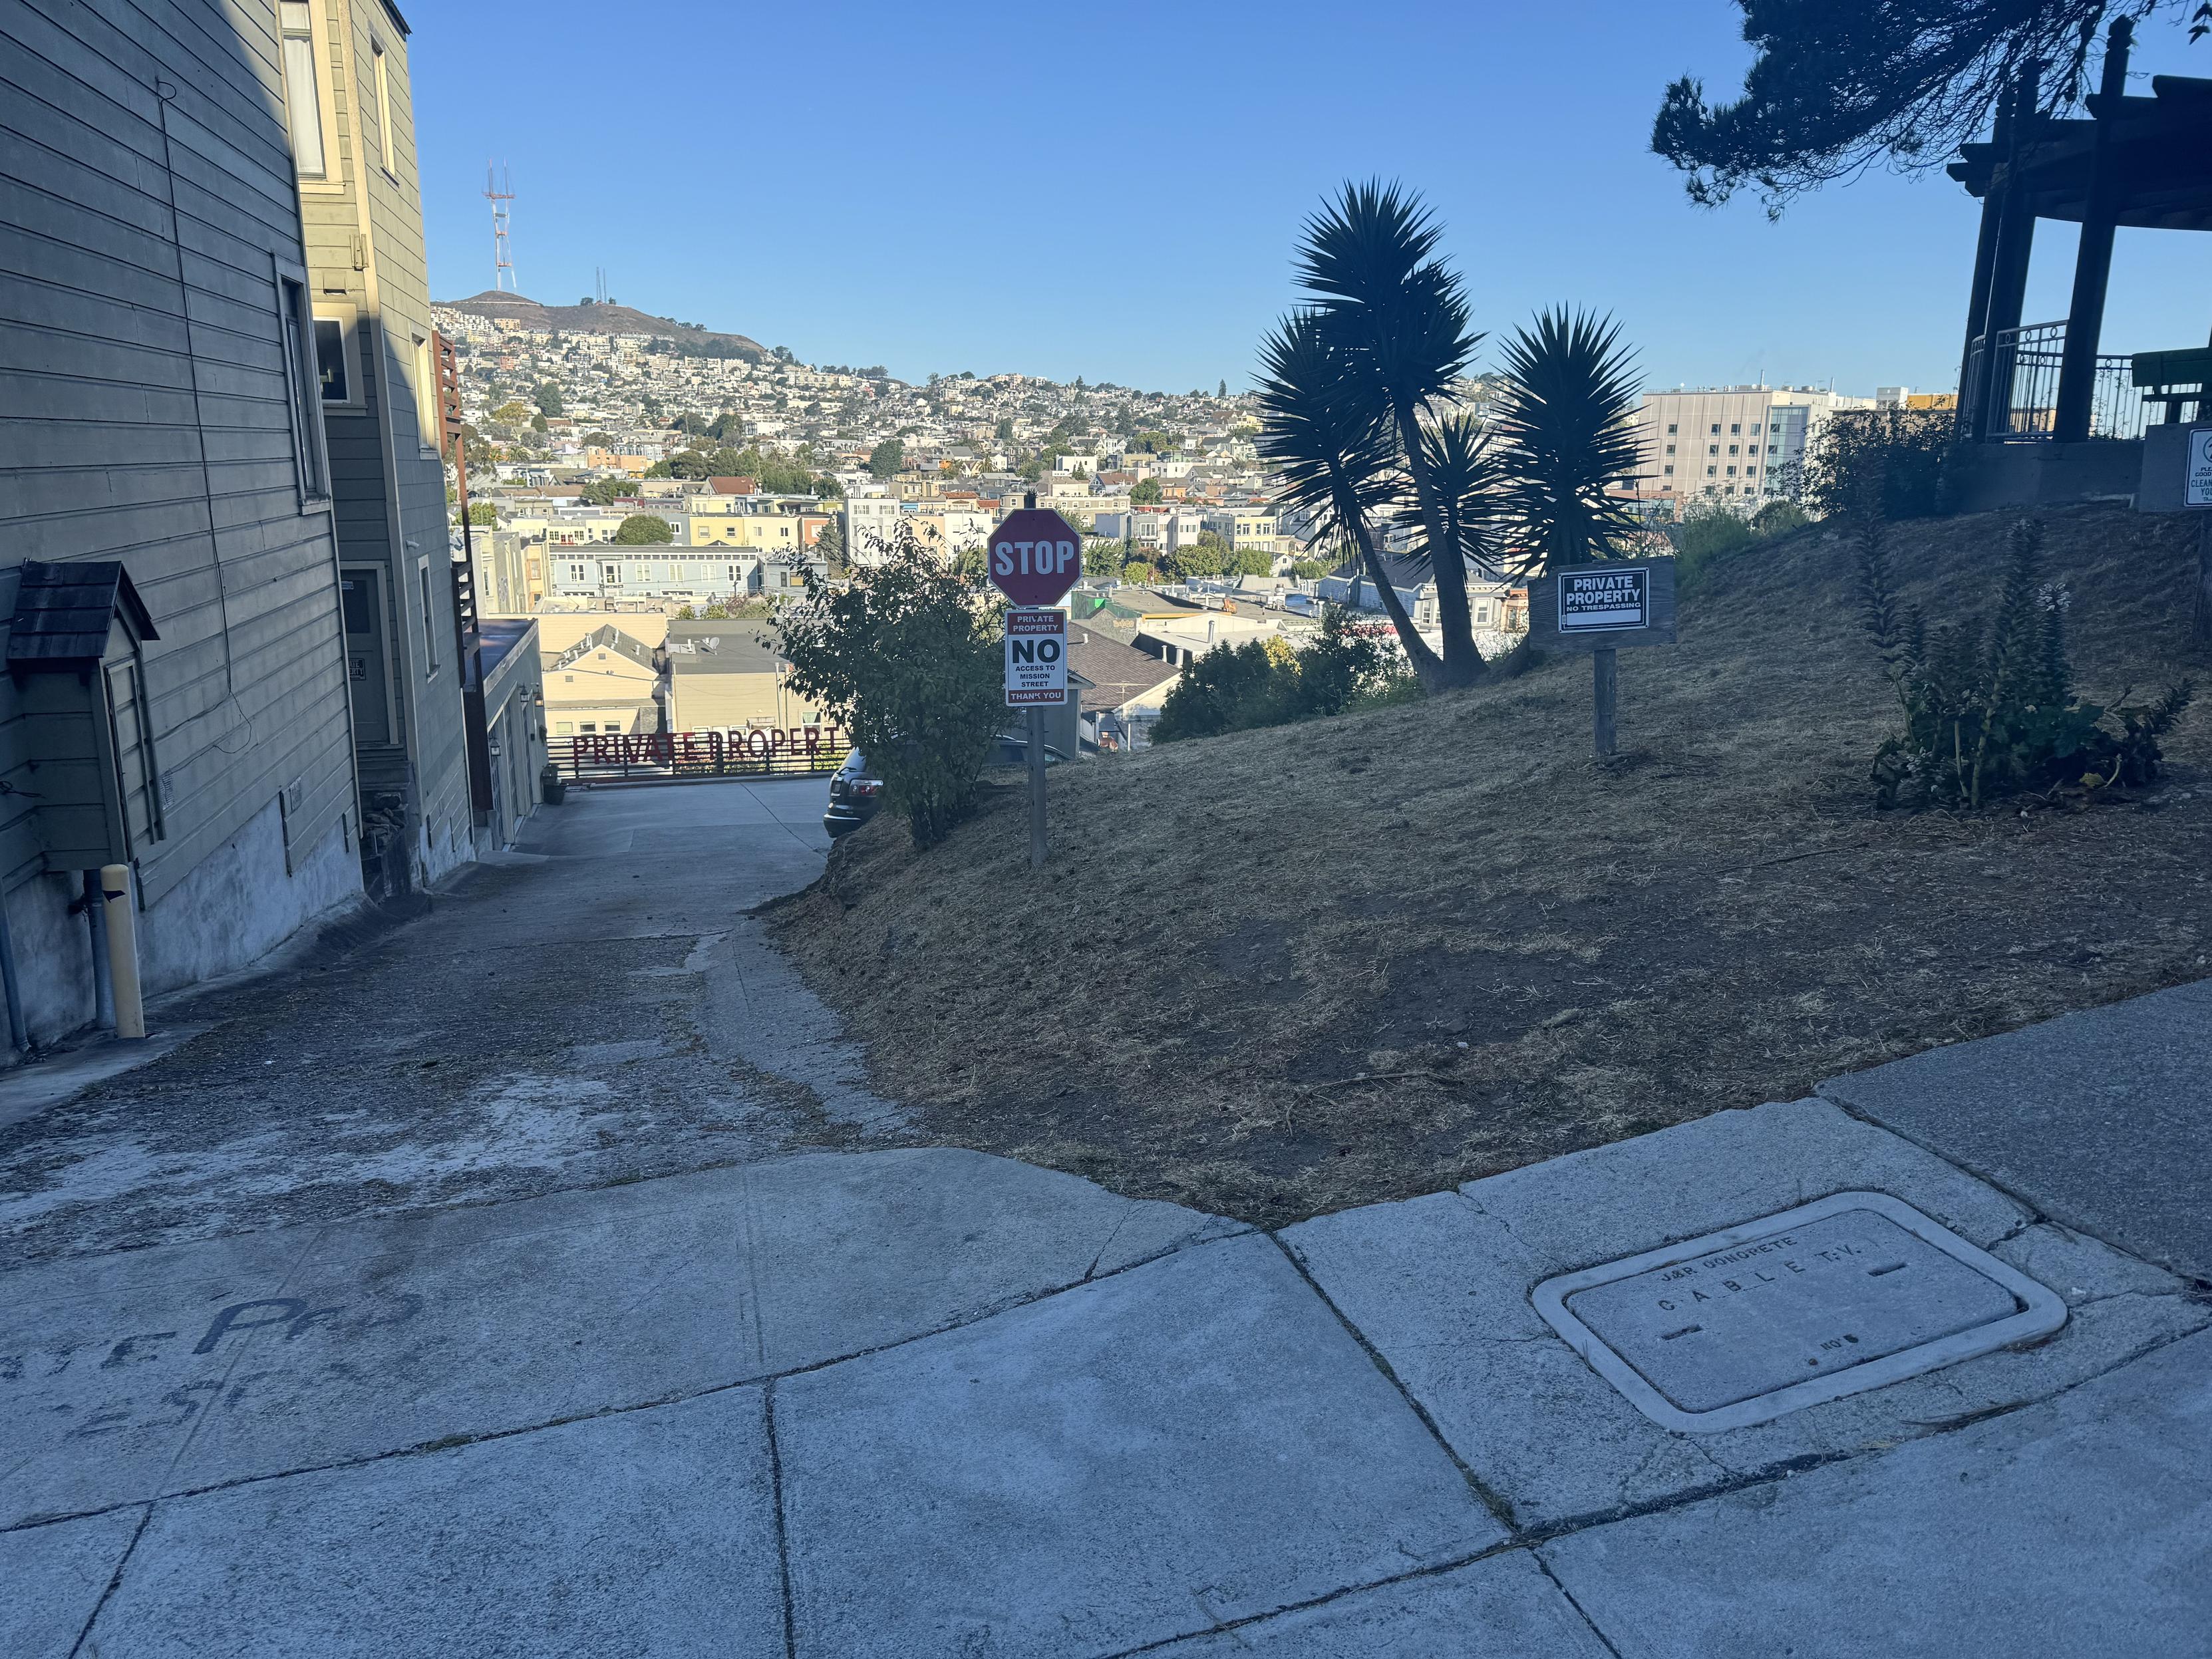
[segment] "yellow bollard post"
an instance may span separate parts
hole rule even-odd
[[[135,902],[131,866],[114,863],[100,869],[100,884],[117,1034],[119,1038],[143,1039],[146,1030],[136,943]]]

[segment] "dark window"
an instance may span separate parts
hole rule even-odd
[[[327,464],[322,434],[320,403],[311,389],[313,371],[312,319],[304,283],[280,276],[278,287],[288,385],[291,398],[293,436],[299,492],[304,501],[321,501],[328,495]]]
[[[346,403],[349,401],[349,380],[344,348],[344,326],[340,320],[319,319],[314,321],[315,355],[323,403]]]

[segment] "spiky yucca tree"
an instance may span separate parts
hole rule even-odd
[[[1608,487],[1637,475],[1640,455],[1632,424],[1640,392],[1633,354],[1620,343],[1620,325],[1610,319],[1562,307],[1540,313],[1532,329],[1516,330],[1503,354],[1506,380],[1498,420],[1507,514],[1516,545],[1515,573],[1527,575],[1611,556],[1639,528],[1633,514],[1608,493]]]
[[[1490,568],[1501,563],[1502,462],[1493,446],[1491,434],[1471,416],[1455,413],[1424,429],[1422,435],[1424,459],[1441,505],[1449,545],[1457,550],[1460,564]],[[1433,566],[1437,550],[1424,544],[1418,554]]]
[[[1395,450],[1388,426],[1374,409],[1356,395],[1340,350],[1328,342],[1313,311],[1299,311],[1286,316],[1261,343],[1261,377],[1257,393],[1263,423],[1257,447],[1284,480],[1284,500],[1312,513],[1323,533],[1357,552],[1423,685],[1439,684],[1443,665],[1405,612],[1374,543],[1370,514],[1389,498]]]
[[[1433,256],[1442,230],[1418,196],[1393,183],[1349,184],[1307,222],[1297,252],[1297,266],[1302,284],[1316,296],[1319,330],[1340,354],[1348,392],[1388,425],[1431,550],[1452,544],[1444,499],[1431,471],[1422,436],[1424,420],[1463,373],[1481,337],[1470,331],[1468,307],[1460,279]],[[1466,684],[1480,677],[1482,660],[1474,648],[1464,567],[1455,558],[1433,560],[1443,641],[1442,678],[1446,684]]]

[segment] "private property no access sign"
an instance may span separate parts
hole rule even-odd
[[[1067,695],[1066,665],[1067,613],[1048,609],[1015,609],[1006,612],[1005,702],[1008,707],[1064,706]]]

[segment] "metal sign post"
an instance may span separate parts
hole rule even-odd
[[[1670,557],[1647,561],[1623,561],[1554,571],[1532,582],[1529,587],[1530,645],[1540,649],[1578,649],[1590,652],[1593,666],[1593,750],[1597,757],[1611,757],[1616,750],[1617,649],[1671,643],[1675,641],[1674,561]]]
[[[1008,515],[987,543],[987,568],[991,580],[1014,606],[1005,614],[1005,696],[1006,706],[1027,708],[1026,749],[1029,775],[1030,861],[1033,869],[1042,867],[1047,850],[1045,708],[1065,706],[1067,700],[1066,662],[1067,616],[1055,607],[1080,575],[1081,537],[1057,513],[1036,508],[1032,493],[1022,509]]]

